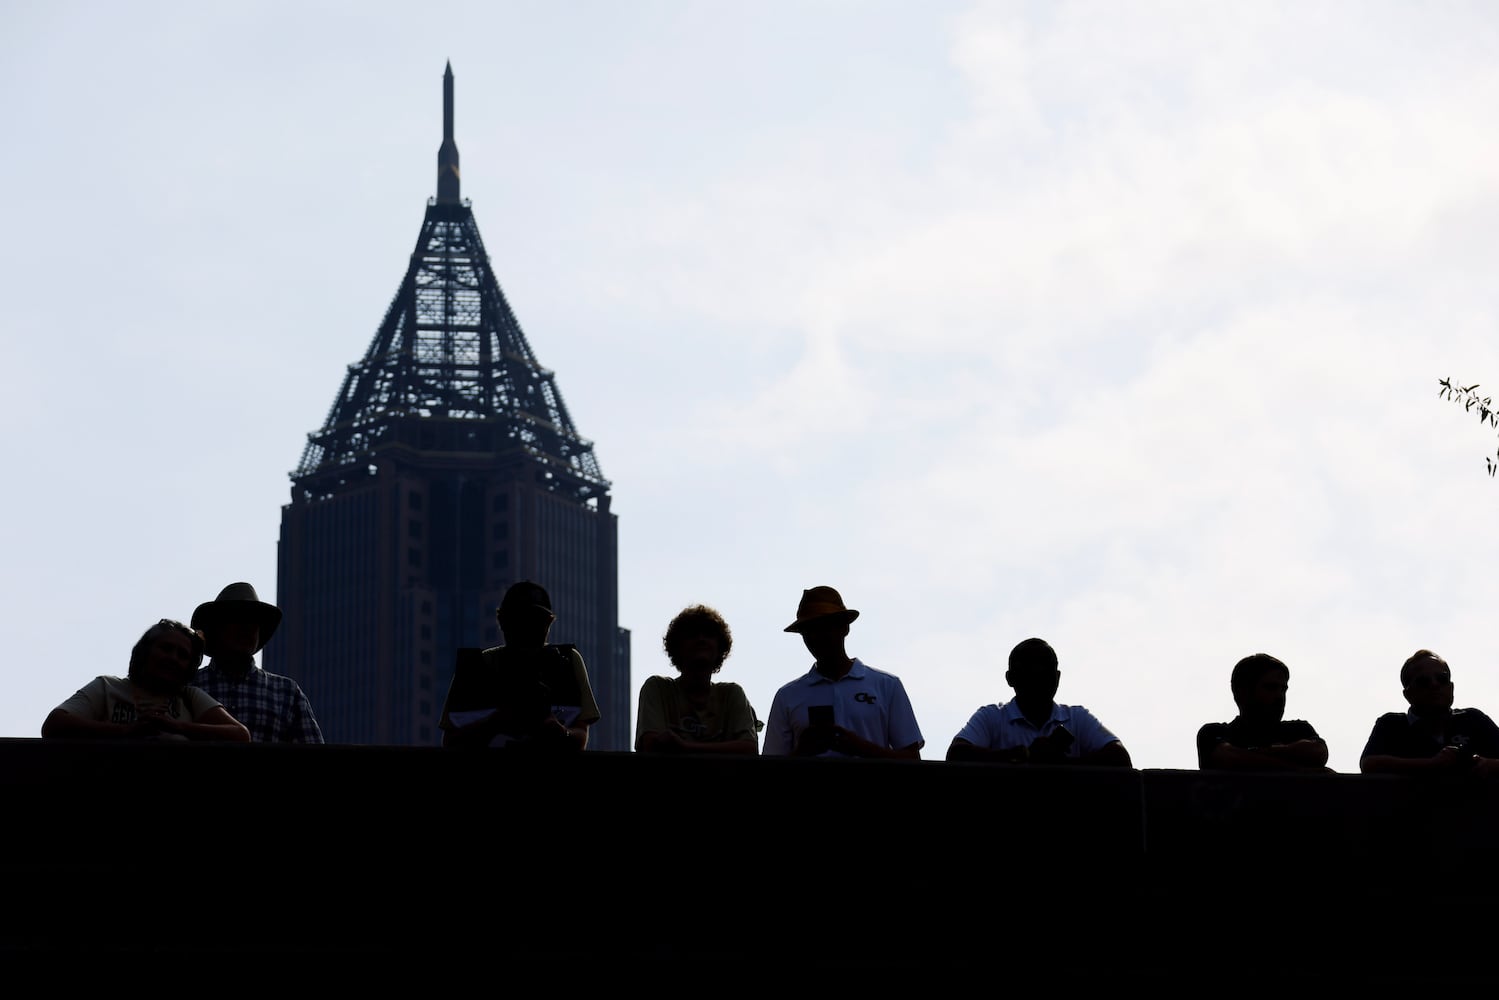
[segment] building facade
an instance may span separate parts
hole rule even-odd
[[[630,636],[617,622],[617,516],[590,442],[577,433],[552,373],[539,364],[490,266],[470,204],[460,197],[459,160],[453,133],[453,77],[450,65],[444,73],[444,134],[438,157],[438,181],[401,285],[361,361],[350,367],[322,428],[309,436],[281,519],[276,592],[284,623],[264,654],[266,670],[295,677],[308,694],[328,743],[434,745],[441,742],[437,724],[458,649],[499,643],[494,611],[510,583],[529,578],[549,589],[557,617],[551,641],[576,643],[586,660],[602,717],[590,736],[590,749],[630,750]]]

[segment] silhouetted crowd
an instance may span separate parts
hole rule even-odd
[[[640,687],[634,750],[643,753],[770,755],[919,759],[925,742],[901,679],[847,654],[846,640],[859,611],[847,607],[834,587],[805,589],[787,632],[798,634],[814,660],[811,670],[779,687],[763,723],[738,683],[715,680],[732,648],[732,632],[720,613],[703,603],[684,608],[666,627],[662,647],[677,676],[650,676]],[[252,585],[238,581],[196,609],[188,624],[166,618],[149,627],[132,649],[126,676],[97,676],[49,714],[41,728],[43,738],[323,743],[309,699],[292,678],[265,672],[254,661],[281,623],[281,610],[259,599]],[[495,613],[504,641],[493,648],[459,650],[439,723],[444,747],[497,749],[510,754],[563,754],[583,751],[599,714],[584,658],[574,645],[548,642],[556,618],[547,589],[528,579],[510,586]],[[980,706],[949,743],[947,761],[1029,765],[1134,766],[1123,742],[1088,709],[1055,701],[1061,676],[1057,652],[1041,638],[1027,638],[1010,651],[1004,677],[1014,695],[1005,703]],[[1499,727],[1477,708],[1455,708],[1450,665],[1432,650],[1420,649],[1403,663],[1399,677],[1408,709],[1379,716],[1359,759],[1363,773],[1499,775]],[[1258,653],[1240,659],[1229,676],[1237,717],[1201,726],[1195,739],[1201,769],[1329,772],[1327,744],[1308,721],[1284,719],[1290,669],[1273,655]]]

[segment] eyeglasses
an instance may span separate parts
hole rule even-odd
[[[1447,672],[1439,672],[1439,673],[1415,676],[1410,681],[1410,686],[1432,688],[1445,686],[1451,682],[1451,675]]]

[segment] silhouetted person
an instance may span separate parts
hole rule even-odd
[[[1269,654],[1257,653],[1243,658],[1234,666],[1230,677],[1231,693],[1240,712],[1230,723],[1208,723],[1200,728],[1196,739],[1199,767],[1204,769],[1267,771],[1272,770],[1296,770],[1327,771],[1328,747],[1308,721],[1283,719],[1289,680],[1289,669],[1284,662]]]
[[[1455,690],[1449,664],[1431,650],[1420,649],[1404,662],[1399,675],[1409,710],[1381,715],[1376,721],[1360,759],[1360,770],[1365,773],[1430,774],[1473,774],[1488,777],[1499,776],[1499,729],[1491,718],[1476,708],[1452,708]]]
[[[1016,645],[1009,654],[1005,679],[1015,693],[1007,703],[986,705],[976,711],[953,740],[947,752],[946,760],[1011,763],[1076,764],[1131,767],[1132,761],[1122,742],[1085,708],[1055,703],[1060,678],[1059,661],[1054,649],[1041,638],[1029,638]]]
[[[894,675],[874,668],[846,654],[845,643],[850,624],[860,612],[846,608],[840,594],[833,587],[821,586],[804,590],[794,621],[783,630],[799,634],[815,661],[809,673],[780,687],[774,696],[765,733],[763,755],[834,756],[919,759],[924,741],[902,682]]]
[[[221,704],[190,683],[203,655],[203,636],[180,622],[163,618],[147,630],[131,650],[127,677],[98,676],[50,713],[40,729],[43,738],[250,742],[249,731],[229,714]]]
[[[600,718],[582,656],[573,645],[546,642],[555,617],[547,590],[532,581],[519,581],[508,589],[495,613],[505,644],[481,650],[460,650],[439,723],[444,747],[504,747],[510,750],[548,754],[582,751],[586,746],[590,727]]]
[[[701,604],[686,608],[672,619],[662,639],[667,657],[678,671],[678,677],[654,676],[647,678],[639,691],[635,750],[646,752],[733,753],[755,755],[758,751],[758,720],[742,688],[737,683],[712,681],[732,649],[732,633],[717,610]]]
[[[320,744],[324,741],[308,698],[295,680],[286,676],[269,673],[257,666],[255,658],[270,640],[282,620],[282,611],[273,605],[260,601],[252,584],[238,581],[223,588],[216,599],[199,605],[191,619],[192,627],[203,633],[210,662],[198,671],[194,684],[224,705],[228,711],[248,728],[254,742],[286,742]]]

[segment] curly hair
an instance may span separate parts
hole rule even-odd
[[[163,618],[149,628],[132,648],[129,663],[128,676],[133,678],[139,665],[143,662],[149,651],[151,644],[165,632],[177,632],[189,637],[194,669],[201,665],[205,647],[204,634],[179,621]]]
[[[690,636],[706,635],[714,639],[719,650],[718,663],[714,669],[715,674],[721,668],[732,647],[732,637],[730,628],[719,612],[713,608],[699,603],[686,608],[677,614],[669,624],[663,636],[663,648],[669,660],[680,670],[675,648],[682,640]]]

